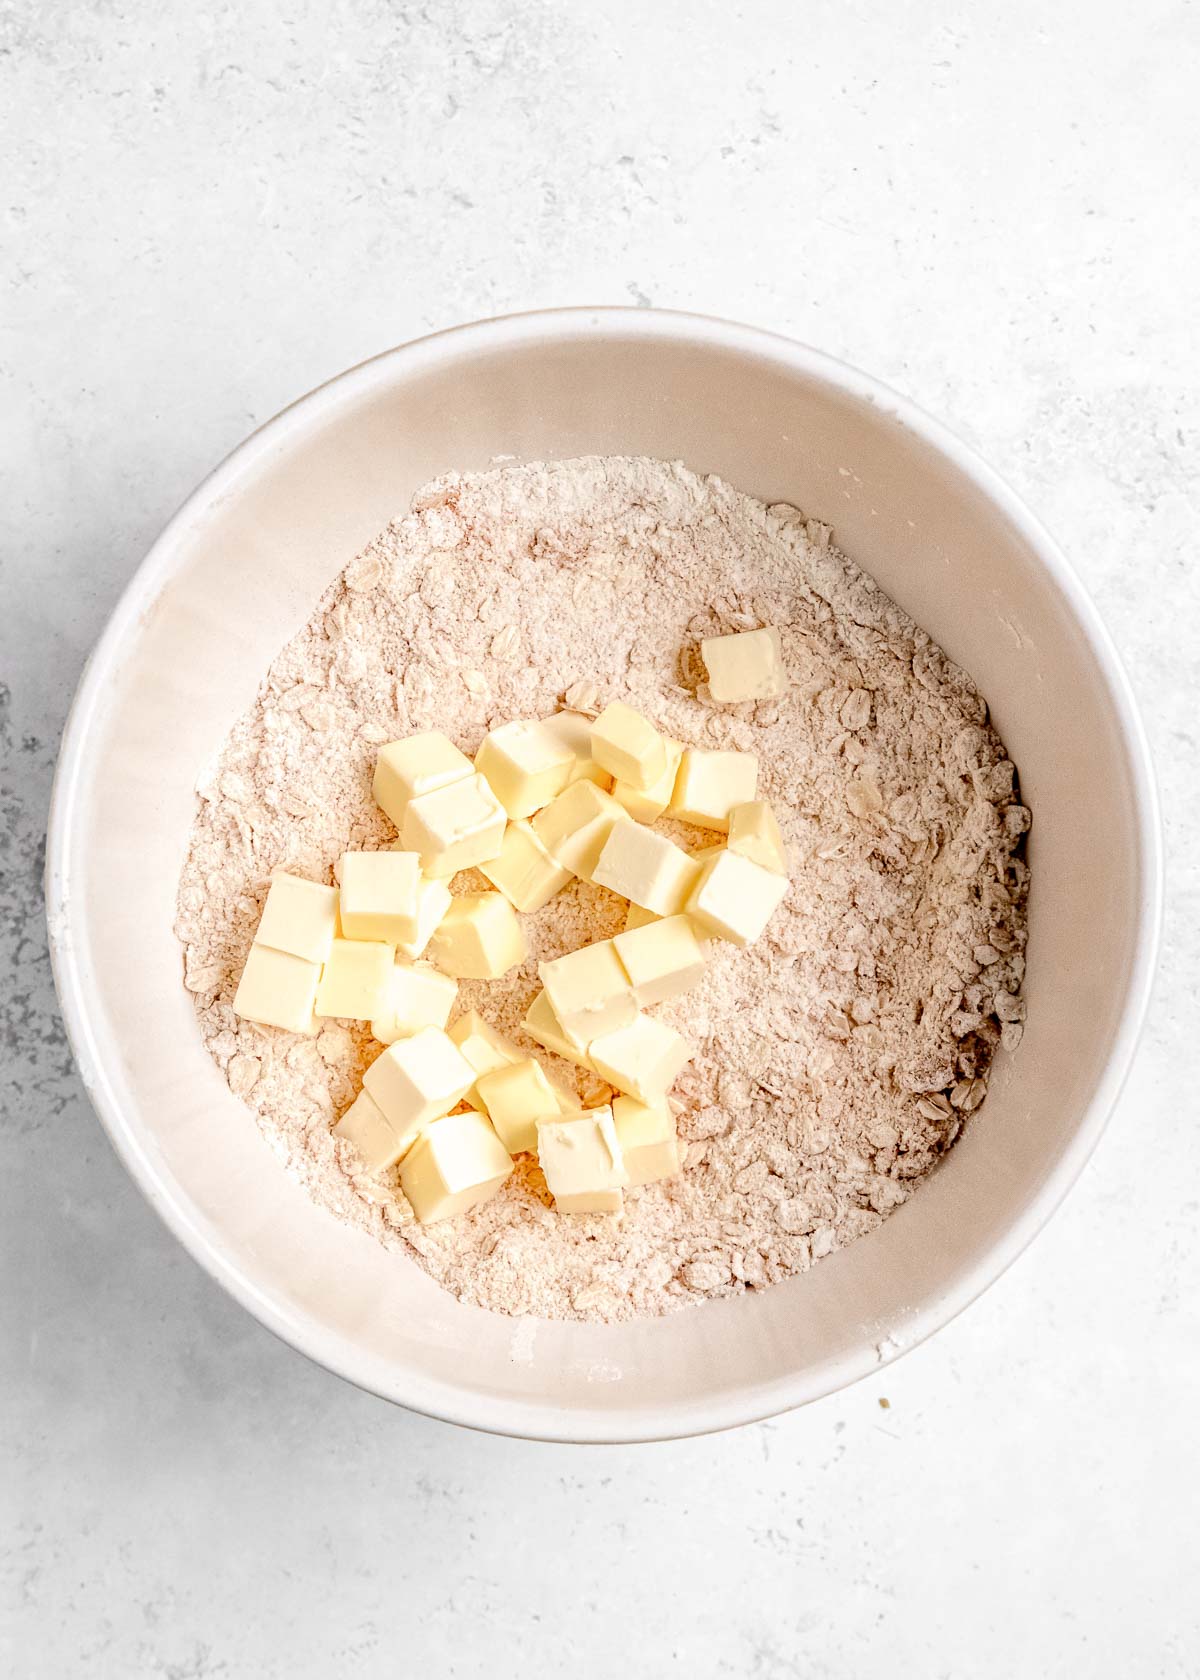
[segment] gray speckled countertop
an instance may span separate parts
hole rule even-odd
[[[941,0],[891,7],[753,0],[732,8],[549,0],[448,0],[443,4],[40,5],[18,0],[0,18],[0,365],[2,789],[0,1251],[0,1669],[28,1680],[146,1675],[182,1680],[400,1674],[819,1677],[1183,1676],[1200,1670],[1195,1501],[1179,1499],[1200,1419],[1200,1087],[1197,694],[1200,386],[1193,305],[1200,249],[1195,83],[1200,17],[1186,0],[964,8]],[[444,324],[521,307],[605,300],[686,307],[753,321],[814,342],[875,372],[950,421],[1009,476],[1063,540],[1116,634],[1146,713],[1161,771],[1172,870],[1165,957],[1150,1029],[1106,1142],[1051,1228],[981,1303],[880,1379],[793,1416],[722,1438],[655,1448],[573,1451],[474,1436],[397,1412],[308,1365],[237,1309],[176,1246],[124,1176],[82,1095],[56,1015],[39,902],[42,838],[57,739],[86,650],[154,534],[192,485],[251,428],[318,381],[380,348]]]

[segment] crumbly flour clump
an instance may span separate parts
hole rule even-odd
[[[1022,1034],[1028,812],[1017,800],[1013,770],[972,681],[797,508],[765,504],[677,465],[639,458],[586,458],[437,480],[335,580],[305,629],[277,657],[205,784],[179,889],[177,929],[205,1043],[289,1170],[332,1215],[364,1227],[463,1299],[504,1313],[618,1321],[775,1283],[872,1230],[920,1184],[983,1101],[992,1054]],[[363,1027],[330,1022],[309,1039],[239,1021],[230,1006],[272,872],[281,868],[329,882],[343,849],[392,845],[396,835],[370,795],[377,745],[420,729],[440,728],[470,753],[492,725],[569,705],[593,713],[617,697],[642,710],[668,734],[696,746],[752,750],[790,847],[791,888],[761,941],[745,952],[714,941],[704,983],[659,1011],[697,1046],[677,1089],[686,1168],[678,1178],[627,1193],[624,1219],[556,1215],[536,1165],[521,1163],[500,1196],[468,1217],[418,1226],[393,1180],[370,1180],[329,1125],[351,1102],[378,1047]],[[532,1054],[544,1055],[519,1026],[537,987],[536,963],[620,929],[626,905],[604,889],[576,882],[525,923],[531,952],[525,968],[501,982],[463,982],[459,996]],[[766,624],[779,626],[791,686],[783,700],[719,708],[705,696],[700,638]],[[546,1056],[550,1074],[587,1097],[607,1089]],[[660,829],[696,850],[715,836],[666,822]],[[484,889],[483,877],[464,871],[455,890]]]

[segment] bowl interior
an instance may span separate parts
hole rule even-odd
[[[812,353],[756,333],[685,318],[610,311],[555,314],[472,327],[390,353],[321,389],[247,442],[200,490],[161,538],[93,658],[64,747],[52,836],[49,899],[59,981],[84,1075],[117,1145],[143,1188],[197,1255],[272,1328],[351,1379],[415,1407],[481,1426],[576,1440],[670,1435],[745,1420],[822,1394],[871,1368],[880,1346],[905,1345],[939,1325],[995,1275],[1041,1222],[1095,1140],[1132,1030],[1154,886],[1146,791],[1119,684],[1086,606],[1035,526],[983,469],[890,395]],[[1018,1053],[998,1060],[985,1110],[931,1180],[876,1233],[783,1286],[656,1321],[615,1328],[510,1320],[455,1303],[417,1269],[319,1211],[279,1165],[201,1047],[172,929],[174,891],[194,809],[194,785],[281,645],[303,624],[330,578],[434,474],[494,461],[621,452],[679,459],[769,500],[788,500],[833,524],[836,538],[978,681],[1035,812],[1027,1032]]]

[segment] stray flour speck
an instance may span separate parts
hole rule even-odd
[[[677,465],[637,458],[586,458],[437,480],[335,580],[306,628],[280,653],[205,783],[178,894],[177,930],[205,1044],[286,1165],[329,1213],[369,1230],[462,1299],[512,1315],[616,1321],[773,1284],[872,1230],[908,1196],[979,1111],[996,1048],[1015,1048],[1022,1030],[1028,811],[1019,803],[1013,770],[972,681],[832,543],[830,531],[787,504],[769,506]],[[555,1215],[537,1165],[521,1163],[500,1195],[466,1218],[420,1227],[391,1176],[373,1180],[329,1127],[351,1101],[378,1046],[362,1025],[328,1021],[309,1039],[239,1021],[231,1002],[273,870],[330,882],[342,850],[394,844],[396,833],[370,797],[377,745],[420,729],[441,729],[471,754],[491,726],[569,705],[592,716],[615,697],[638,707],[671,736],[705,748],[752,750],[789,845],[791,888],[762,939],[746,952],[715,942],[703,984],[658,1011],[697,1046],[676,1090],[686,1165],[680,1177],[627,1192],[623,1219]],[[535,964],[623,926],[625,903],[601,888],[578,882],[526,919],[530,960],[502,983],[463,982],[459,999],[537,1056],[519,1023],[538,987]],[[779,626],[790,685],[783,699],[716,708],[705,694],[700,638],[766,624]],[[552,1076],[588,1097],[607,1088],[548,1056]],[[715,837],[664,821],[657,827],[695,850]],[[456,889],[484,889],[483,877],[464,871]]]

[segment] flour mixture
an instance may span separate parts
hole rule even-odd
[[[505,1313],[615,1321],[772,1284],[871,1231],[920,1184],[983,1101],[992,1054],[1020,1041],[1027,871],[1020,853],[1030,819],[982,698],[964,673],[833,545],[829,530],[788,505],[767,506],[717,480],[651,459],[588,458],[441,479],[343,571],[302,633],[278,656],[205,784],[179,891],[177,927],[204,1042],[286,1166],[330,1214],[366,1228],[462,1299]],[[659,1010],[698,1050],[676,1087],[684,1171],[628,1193],[623,1218],[557,1216],[535,1163],[524,1158],[497,1198],[465,1217],[419,1226],[391,1174],[373,1179],[331,1130],[380,1048],[366,1027],[329,1022],[307,1039],[240,1020],[230,1006],[272,871],[284,869],[327,883],[343,850],[393,844],[396,834],[370,795],[377,746],[419,730],[441,729],[469,753],[492,725],[568,707],[593,715],[613,699],[627,700],[671,736],[699,747],[753,751],[789,848],[791,888],[760,942],[744,952],[715,940],[702,984]],[[527,921],[529,960],[501,984],[463,982],[458,1007],[477,1010],[529,1054],[541,1053],[520,1027],[538,985],[536,964],[620,930],[626,907],[611,891],[578,880]],[[700,639],[762,625],[779,626],[789,683],[784,699],[717,707],[705,688]],[[549,1057],[555,1076],[587,1099],[608,1090],[595,1077]],[[695,848],[697,832],[663,820],[659,831]],[[456,892],[488,885],[471,870],[455,878]]]

